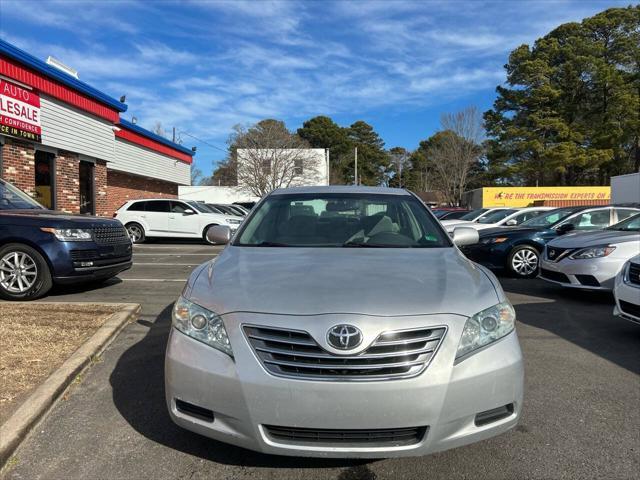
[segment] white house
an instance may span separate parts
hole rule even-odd
[[[266,178],[271,174],[280,176],[284,173],[294,177],[288,186],[316,186],[329,184],[329,157],[328,150],[320,148],[312,149],[237,149],[238,187],[246,188],[247,177],[254,178],[251,173],[247,174],[246,170],[259,166]],[[255,165],[256,161],[261,165]]]
[[[284,149],[280,150],[268,149],[257,150],[258,154],[251,154],[249,149],[237,149],[237,168],[239,172],[237,186],[179,186],[179,198],[198,201],[227,204],[235,202],[246,202],[257,201],[259,198],[251,193],[250,187],[246,184],[247,178],[251,178],[251,174],[243,173],[243,169],[252,168],[260,168],[259,175],[267,176],[282,172],[282,165],[278,166],[279,162],[292,163],[286,167],[296,169],[289,186],[308,186],[329,185],[329,150],[319,149]],[[256,159],[260,160],[261,165],[256,165]]]

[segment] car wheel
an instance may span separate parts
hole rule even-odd
[[[507,266],[509,271],[514,275],[521,278],[531,278],[537,276],[539,261],[539,252],[532,246],[525,245],[514,248],[508,258]]]
[[[46,294],[52,287],[52,277],[47,263],[40,253],[31,247],[21,244],[9,244],[0,248],[0,297],[7,300],[33,300]]]
[[[208,230],[212,227],[217,225],[213,224],[213,225],[209,225],[204,229],[203,234],[203,240],[207,243],[211,245],[215,245],[215,243],[210,241],[209,240],[207,237]]]
[[[144,228],[140,224],[131,222],[126,225],[126,229],[131,240],[133,244],[137,244],[145,242],[145,235]]]

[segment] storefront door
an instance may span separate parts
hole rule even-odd
[[[80,214],[95,214],[94,189],[94,167],[93,163],[81,161],[79,167],[79,183],[80,205]]]
[[[52,153],[41,151],[35,151],[35,197],[37,201],[47,208],[51,209],[55,209],[54,196],[55,187],[54,178],[54,169],[55,155]]]

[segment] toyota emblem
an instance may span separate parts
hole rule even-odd
[[[342,350],[349,350],[357,347],[362,341],[362,332],[356,327],[352,325],[342,324],[331,327],[327,334],[327,340],[328,344],[337,349]]]

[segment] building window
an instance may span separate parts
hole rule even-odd
[[[271,172],[271,159],[263,159],[262,162],[262,170],[264,174],[270,174]]]
[[[89,162],[81,161],[79,167],[79,184],[80,206],[80,213],[94,215],[95,213],[94,179],[94,164]]]
[[[46,208],[51,209],[55,209],[55,163],[54,165],[55,154],[38,150],[35,153],[35,199]]]
[[[298,176],[302,176],[304,171],[303,164],[303,159],[295,159],[294,162],[294,175]]]

